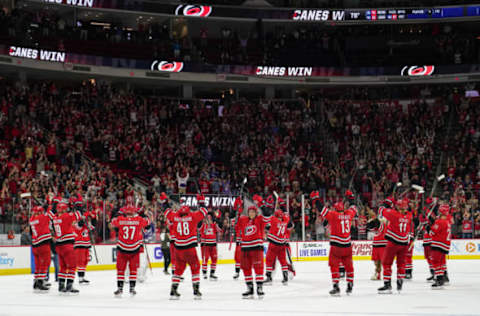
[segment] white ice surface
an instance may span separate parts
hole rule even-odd
[[[218,265],[219,282],[201,280],[202,301],[193,301],[190,271],[186,275],[186,280],[180,286],[181,299],[177,301],[169,301],[170,278],[162,273],[161,269],[154,269],[154,276],[150,275],[146,283],[137,285],[137,296],[132,298],[127,293],[120,299],[112,297],[116,286],[115,271],[86,272],[91,282],[89,286],[76,286],[80,291],[79,296],[67,297],[58,295],[57,284],[53,283],[50,294],[34,294],[32,290],[32,277],[25,275],[0,277],[0,316],[21,315],[49,316],[58,315],[62,316],[79,315],[85,316],[100,315],[129,316],[164,315],[172,316],[181,315],[195,316],[200,315],[214,316],[219,315],[229,316],[244,315],[379,315],[480,315],[480,261],[470,260],[449,260],[448,267],[451,281],[451,285],[442,290],[432,291],[429,284],[424,281],[428,274],[425,261],[415,261],[414,276],[413,281],[407,281],[401,294],[385,295],[378,295],[376,289],[384,283],[380,281],[370,281],[374,264],[369,261],[355,261],[355,283],[353,295],[345,296],[345,281],[341,282],[342,297],[330,297],[328,293],[331,287],[330,275],[326,261],[296,263],[297,277],[284,287],[280,282],[280,273],[276,273],[274,285],[265,287],[266,296],[263,300],[242,300],[240,296],[245,289],[243,278],[237,282],[232,279],[233,265]]]

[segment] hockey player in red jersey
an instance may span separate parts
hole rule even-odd
[[[241,268],[244,274],[247,287],[247,291],[241,295],[246,299],[253,298],[254,292],[252,270],[255,272],[255,279],[257,286],[257,294],[260,299],[264,297],[263,286],[263,275],[264,271],[263,254],[263,236],[266,224],[269,222],[270,214],[271,210],[265,206],[261,208],[262,214],[259,214],[259,208],[253,205],[248,207],[248,216],[242,215],[239,214],[237,225],[241,235]],[[243,204],[239,198],[239,205]],[[241,208],[237,207],[236,211],[238,212]]]
[[[202,295],[199,290],[200,282],[200,263],[196,252],[197,240],[197,229],[198,225],[204,218],[207,214],[207,210],[203,206],[205,202],[204,196],[198,194],[197,201],[201,207],[197,211],[193,211],[187,206],[183,206],[176,212],[166,212],[165,216],[172,224],[176,233],[176,238],[174,242],[175,248],[175,272],[172,278],[172,283],[170,295],[170,299],[174,300],[179,299],[178,287],[187,264],[189,265],[192,273],[193,293],[195,299],[201,299]]]
[[[355,206],[352,206],[345,211],[343,202],[338,202],[333,205],[333,208],[322,206],[320,201],[318,192],[311,192],[310,197],[314,206],[319,210],[322,217],[329,221],[330,229],[330,241],[329,264],[331,270],[333,285],[333,289],[329,292],[332,296],[336,296],[340,295],[339,283],[340,275],[339,269],[341,262],[345,267],[346,272],[347,288],[346,293],[351,295],[353,288],[354,272],[352,256],[351,238],[350,229],[354,218],[357,212]]]
[[[75,275],[76,263],[74,249],[73,247],[75,239],[75,235],[73,231],[73,223],[83,218],[79,211],[69,211],[67,204],[60,202],[57,206],[57,213],[53,221],[53,225],[55,233],[56,243],[56,251],[58,255],[59,267],[58,279],[59,287],[59,292],[62,293],[79,294],[78,290],[73,288],[73,286]]]
[[[215,274],[218,255],[217,252],[217,236],[221,229],[218,224],[214,221],[214,217],[212,214],[208,214],[206,218],[204,219],[201,227],[200,228],[201,248],[202,258],[202,271],[204,279],[207,279],[208,261],[211,260],[210,273],[210,280],[216,281],[218,279]]]
[[[136,287],[137,272],[139,265],[139,259],[140,251],[143,241],[143,230],[149,226],[150,224],[149,220],[136,214],[136,207],[129,205],[123,208],[123,213],[126,215],[120,215],[112,220],[111,225],[116,231],[118,236],[117,245],[117,261],[116,265],[117,271],[117,290],[113,293],[117,297],[122,297],[125,278],[125,272],[128,264],[129,274],[129,281],[130,291],[131,296],[136,295],[135,285]]]
[[[239,225],[235,225],[237,224],[238,217],[237,219],[236,217],[231,220],[232,226],[233,228],[234,226],[234,234],[233,238],[235,238],[235,251],[234,255],[235,265],[235,273],[233,277],[234,280],[238,280],[241,266],[241,233],[238,229]]]
[[[272,272],[277,258],[281,266],[283,278],[282,283],[287,286],[288,282],[288,268],[285,243],[286,244],[287,227],[291,218],[281,210],[277,209],[274,213],[274,216],[270,218],[269,224],[270,228],[267,235],[267,239],[269,242],[268,249],[266,255],[266,276],[265,285],[270,285],[272,282]]]
[[[372,210],[372,216],[376,217],[367,223],[367,229],[373,229],[375,233],[372,243],[372,260],[375,265],[375,271],[370,280],[381,280],[382,278],[381,274],[382,270],[382,260],[385,248],[387,244],[387,240],[385,239],[386,227],[386,218],[378,219],[376,215]]]
[[[391,282],[392,266],[395,256],[397,263],[397,290],[401,292],[403,285],[403,280],[405,276],[405,260],[409,245],[412,220],[411,214],[407,212],[408,206],[408,202],[405,198],[396,202],[396,209],[388,208],[388,205],[381,206],[379,209],[379,218],[388,220],[387,230],[385,236],[387,243],[382,261],[383,271],[384,286],[378,289],[379,294],[391,294],[392,292]]]
[[[412,219],[410,233],[410,239],[408,249],[406,254],[405,263],[405,279],[408,280],[412,279],[413,269],[413,251],[414,247],[415,231],[415,224]],[[411,217],[413,220],[413,213],[409,213]],[[413,208],[409,210],[413,211]]]
[[[448,205],[441,205],[439,208],[439,217],[434,222],[430,230],[430,233],[432,238],[431,245],[431,258],[434,269],[435,278],[435,282],[432,286],[432,289],[442,289],[445,281],[446,256],[449,253],[451,241],[451,219],[449,219],[450,209]]]
[[[431,258],[431,250],[430,248],[432,239],[430,233],[430,232],[427,228],[428,225],[424,225],[423,238],[423,240],[424,256],[429,266],[429,268],[431,275],[427,280],[428,281],[434,281],[435,277],[434,272],[434,270]],[[424,210],[426,213],[426,217],[423,219],[424,223],[429,221],[429,215],[430,209],[433,209],[434,205],[434,200],[430,197],[429,196],[426,200],[427,205],[425,209]],[[433,214],[433,210],[432,213],[430,214]]]
[[[292,226],[287,226],[287,230],[285,238],[285,247],[287,262],[288,271],[291,272],[290,277],[290,279],[297,275],[293,264],[291,253],[291,249],[289,241],[290,241],[290,237],[291,233],[294,228],[294,225],[290,225]]]
[[[45,292],[49,290],[49,288],[46,284],[46,279],[51,257],[51,244],[52,238],[50,230],[50,218],[45,214],[44,210],[41,206],[37,206],[32,209],[33,213],[29,221],[32,238],[32,250],[35,264],[34,283],[33,288],[35,292]]]
[[[175,269],[176,265],[175,266],[176,259],[175,261],[176,255],[176,249],[174,244],[176,239],[176,233],[175,228],[172,222],[166,218],[167,229],[169,230],[170,240],[169,248],[170,252],[172,271],[172,275],[176,274],[175,273]],[[172,207],[167,195],[162,191],[159,198],[160,202],[162,205],[164,214],[169,214],[172,218],[178,210]],[[180,280],[183,280],[183,277],[180,277]]]
[[[85,277],[86,269],[89,259],[89,251],[91,247],[91,242],[89,232],[94,228],[88,221],[88,216],[86,220],[80,219],[74,227],[75,238],[74,247],[76,262],[77,273],[79,278],[79,283],[84,285],[91,283]]]

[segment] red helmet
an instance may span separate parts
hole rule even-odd
[[[439,212],[441,215],[448,216],[450,213],[450,209],[448,205],[446,204],[439,206]]]
[[[408,200],[404,198],[405,199],[403,199],[396,201],[396,204],[397,208],[404,210],[407,210],[408,208]]]
[[[257,207],[253,205],[252,205],[248,207],[248,211],[253,210],[256,212],[257,212]]]
[[[345,195],[346,198],[353,200],[355,197],[352,191],[350,190],[346,190]]]
[[[189,214],[190,212],[190,210],[188,206],[184,206],[180,207],[180,208],[178,212],[180,216],[185,216]]]
[[[427,197],[426,200],[427,205],[428,204],[432,204],[433,202],[433,201],[432,197]]]
[[[258,203],[256,204],[261,204],[263,202],[263,198],[260,195],[256,194],[254,195],[253,196],[252,200]]]
[[[343,211],[344,209],[344,203],[341,201],[337,202],[332,206],[336,209],[335,210],[339,211]]]
[[[44,208],[41,206],[35,206],[34,208],[33,206],[32,213],[36,215],[39,214],[43,213],[44,212]]]
[[[273,207],[274,205],[274,199],[272,195],[269,195],[266,200],[266,203],[267,207]]]
[[[65,203],[59,203],[57,206],[57,210],[61,212],[67,211],[68,209],[68,205]]]
[[[283,218],[284,212],[282,210],[278,209],[274,212],[274,216],[280,219]]]
[[[385,202],[388,206],[389,204],[389,207],[393,207],[396,203],[395,198],[392,196],[388,197],[385,201]]]
[[[136,208],[132,205],[127,205],[124,209],[124,213],[128,215],[131,215],[136,213]]]

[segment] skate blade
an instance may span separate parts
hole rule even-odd
[[[254,299],[253,293],[252,295],[244,296],[242,296],[242,299]]]
[[[90,285],[90,283],[79,283],[80,286],[86,286]]]
[[[200,296],[194,296],[194,300],[202,300],[202,297]]]
[[[378,291],[378,294],[384,295],[387,294],[392,294],[392,293],[391,289],[390,291]]]
[[[432,287],[432,290],[442,290],[445,288],[442,286],[440,287]]]
[[[333,297],[340,297],[341,296],[340,293],[335,293],[337,294],[329,294]]]
[[[219,280],[217,279],[210,279],[211,282],[217,282]]]
[[[175,296],[170,296],[170,300],[179,300],[180,298],[181,297]]]
[[[269,282],[267,283],[262,284],[265,286],[272,286],[273,282]]]
[[[122,294],[114,294],[114,297],[118,299],[121,299],[122,298]]]
[[[283,287],[284,286],[288,286],[288,282],[282,282]]]
[[[259,300],[263,300],[264,299],[264,295],[259,295],[258,298]]]
[[[45,294],[49,293],[49,290],[42,290],[37,289],[33,290],[33,293],[38,294]]]

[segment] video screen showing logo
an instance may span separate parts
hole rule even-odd
[[[426,65],[422,66],[406,66],[402,68],[401,75],[404,76],[428,76],[432,75],[435,69],[436,68],[432,65]]]
[[[151,66],[151,70],[153,71],[174,72],[181,72],[183,68],[184,64],[183,62],[176,62],[160,61],[156,60],[152,62]]]
[[[208,17],[212,12],[212,7],[210,6],[198,5],[178,5],[175,11],[175,15],[193,16],[198,17]]]

